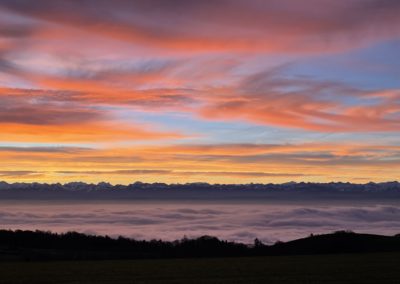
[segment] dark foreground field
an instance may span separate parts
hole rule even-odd
[[[52,262],[12,262],[0,264],[0,283],[7,283],[160,283],[381,283],[400,283],[400,271],[399,267],[400,253],[371,253],[367,254],[308,255],[298,256],[280,256],[233,258],[181,259],[174,259],[103,261],[74,261]]]

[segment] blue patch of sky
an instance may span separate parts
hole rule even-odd
[[[157,129],[164,131],[179,132],[189,137],[185,138],[173,139],[164,142],[172,144],[180,143],[189,144],[233,144],[240,143],[263,144],[291,144],[314,143],[341,143],[352,142],[392,145],[399,145],[399,141],[400,133],[394,132],[381,134],[373,133],[325,133],[296,129],[259,125],[254,124],[242,121],[229,121],[229,122],[205,120],[197,117],[190,113],[174,112],[157,113],[153,112],[146,112],[129,109],[121,109],[117,112],[118,118],[137,124],[143,123],[152,126],[151,130]],[[126,145],[139,143],[134,141],[123,143]],[[151,141],[146,141],[146,144],[152,144]],[[153,144],[159,144],[159,139]]]
[[[400,40],[395,40],[374,45],[367,48],[359,49],[344,53],[299,59],[285,69],[285,73],[289,75],[302,76],[308,76],[321,81],[326,80],[348,84],[358,88],[373,90],[380,89],[400,88],[400,58],[399,54],[400,46]]]

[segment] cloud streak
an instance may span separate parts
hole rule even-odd
[[[273,72],[262,72],[245,78],[238,86],[214,91],[223,95],[211,97],[200,111],[201,116],[209,119],[238,120],[242,119],[259,124],[280,126],[322,132],[381,132],[398,131],[400,124],[400,105],[398,101],[400,97],[400,90],[385,90],[378,92],[367,91],[332,82],[320,82],[311,80],[295,78],[286,78]],[[351,104],[345,102],[350,100],[358,102]]]
[[[67,94],[37,90],[3,89],[0,92],[0,98],[2,102],[0,109],[0,124],[2,127],[1,140],[13,142],[18,141],[22,141],[45,142],[49,141],[56,142],[80,142],[126,140],[138,140],[170,138],[179,138],[182,134],[145,129],[147,126],[129,124],[119,121],[106,112],[94,107],[80,103],[72,97]]]
[[[398,19],[397,14],[400,8],[396,1],[369,1],[353,0],[342,4],[329,0],[321,1],[307,0],[294,4],[290,1],[226,1],[222,0],[202,3],[195,1],[176,1],[166,4],[161,1],[127,1],[121,0],[111,3],[107,1],[73,1],[41,2],[33,4],[28,1],[6,1],[1,2],[1,7],[22,15],[46,22],[41,25],[42,32],[38,35],[44,38],[51,28],[51,24],[56,24],[71,28],[81,29],[88,33],[112,39],[143,45],[188,51],[221,50],[244,50],[301,52],[320,51],[341,48],[349,48],[355,37],[362,43],[398,35]]]
[[[399,146],[363,144],[309,143],[307,144],[192,144],[161,146],[140,145],[122,148],[105,148],[101,149],[76,147],[0,147],[0,156],[5,165],[0,170],[9,171],[8,164],[13,164],[13,170],[18,171],[34,170],[42,173],[41,178],[32,181],[52,182],[84,180],[97,183],[105,180],[110,182],[127,184],[138,180],[150,182],[165,182],[169,183],[184,182],[239,183],[260,182],[315,181],[325,182],[332,181],[352,181],[357,182],[366,177],[370,180],[384,181],[393,180],[397,173],[397,169],[400,164],[400,150]],[[18,176],[6,176],[6,180],[14,181],[18,180]]]

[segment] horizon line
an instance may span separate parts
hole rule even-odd
[[[300,181],[293,181],[278,183],[271,182],[269,183],[252,182],[248,183],[218,183],[200,182],[202,181],[194,182],[188,182],[184,183],[176,182],[178,183],[156,182],[150,182],[134,181],[130,183],[114,183],[105,181],[97,182],[97,183],[81,181],[59,182],[54,182],[50,183],[44,182],[8,182],[4,180],[0,180],[0,184],[5,183],[9,185],[22,184],[28,184],[51,185],[63,185],[78,183],[89,185],[96,185],[107,184],[113,186],[127,186],[137,184],[146,184],[150,185],[159,184],[163,184],[168,186],[175,185],[208,185],[212,186],[225,185],[235,186],[246,185],[279,185],[302,184],[310,184],[321,185],[328,184],[348,184],[357,185],[380,184],[395,183],[399,184],[400,180],[390,180],[379,182],[370,181],[363,183],[358,183],[346,181],[332,181],[322,182]]]

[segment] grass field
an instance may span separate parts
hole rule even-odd
[[[16,262],[0,263],[0,283],[380,283],[400,283],[400,271],[399,267],[400,253],[377,253],[371,254],[320,255],[300,256],[284,256],[237,258],[145,260],[96,261],[30,262]]]

